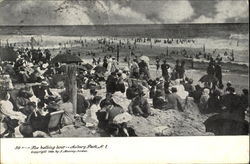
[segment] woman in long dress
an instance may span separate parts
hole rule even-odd
[[[62,124],[65,125],[69,125],[74,124],[74,116],[73,105],[69,100],[69,96],[65,94],[62,97],[63,103],[59,105],[59,110],[63,110],[65,112],[62,119]]]

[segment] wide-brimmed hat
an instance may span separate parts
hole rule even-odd
[[[122,113],[114,117],[113,122],[114,124],[118,124],[125,123],[131,120],[132,118],[132,117],[129,113],[125,112],[123,113]]]

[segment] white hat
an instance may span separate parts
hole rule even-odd
[[[132,117],[129,113],[125,112],[123,113],[122,113],[114,117],[113,122],[113,123],[118,124],[124,123],[129,121],[133,118]]]

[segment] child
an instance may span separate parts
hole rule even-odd
[[[95,96],[92,101],[92,105],[91,106],[86,112],[86,114],[84,118],[82,119],[86,122],[86,126],[89,127],[97,127],[98,123],[98,121],[96,113],[100,108],[99,105],[102,98],[103,97],[97,96]]]

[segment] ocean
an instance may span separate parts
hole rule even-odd
[[[235,61],[239,63],[244,63],[248,65],[249,61],[249,38],[248,23],[235,23],[233,24],[165,24],[143,25],[90,25],[68,26],[0,26],[0,39],[2,44],[10,43],[25,43],[29,42],[31,37],[34,37],[36,41],[43,40],[43,44],[41,48],[57,48],[59,47],[58,43],[64,43],[70,40],[75,40],[84,39],[89,40],[104,37],[115,37],[119,40],[126,42],[127,39],[131,39],[136,37],[153,38],[151,39],[163,40],[167,38],[182,39],[191,39],[195,40],[195,44],[165,44],[162,42],[156,45],[160,47],[184,47],[198,49],[206,48],[206,52],[212,53],[216,48],[217,53],[222,54],[226,51],[230,52],[234,51],[235,55]],[[145,43],[137,43],[141,45]]]
[[[142,25],[138,24],[134,25],[93,25],[61,26],[0,26],[0,35],[37,35],[70,36],[96,36],[131,37],[147,37],[164,38],[168,37],[173,38],[200,38],[213,37],[228,38],[232,36],[241,35],[241,36],[248,35],[248,23],[229,23],[227,24],[162,24]]]

